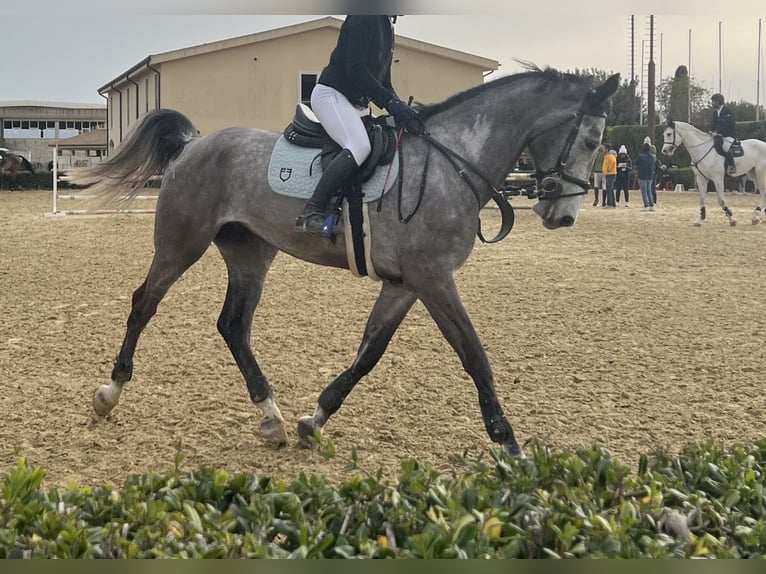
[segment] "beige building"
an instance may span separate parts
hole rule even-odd
[[[109,149],[116,147],[143,113],[158,108],[175,109],[187,115],[203,135],[230,126],[247,126],[281,131],[290,122],[297,102],[308,101],[311,90],[335,45],[342,20],[326,17],[304,23],[149,56],[100,88],[98,92],[107,98],[107,126]],[[482,83],[485,75],[499,69],[496,61],[397,35],[392,74],[394,87],[403,100],[413,95],[415,101],[426,103],[438,102],[457,92]]]

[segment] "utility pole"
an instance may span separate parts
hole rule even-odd
[[[648,88],[647,92],[648,104],[648,134],[653,143],[655,136],[655,127],[656,123],[655,114],[655,64],[653,55],[654,49],[654,16],[650,14],[650,30],[649,53],[648,76]]]
[[[762,20],[763,19],[759,18],[758,25],[758,44],[757,67],[756,97],[756,121],[760,121],[760,92],[761,70],[761,29]]]
[[[718,92],[723,94],[722,85],[722,23],[723,22],[719,21],[718,40],[718,63],[719,87]]]
[[[640,124],[641,111],[641,107],[639,102],[639,109],[636,111],[636,85],[635,62],[635,15],[630,15],[630,82],[629,81],[630,94],[631,121],[635,122],[637,116]]]
[[[688,37],[688,74],[689,80],[687,84],[687,123],[691,123],[692,108],[691,91],[691,80],[692,76],[691,71],[691,58],[692,36],[692,30],[690,27]]]

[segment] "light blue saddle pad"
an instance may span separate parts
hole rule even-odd
[[[271,156],[268,169],[268,181],[270,186],[275,193],[291,197],[308,199],[312,194],[322,174],[322,170],[319,149],[302,147],[289,143],[282,134],[278,139]],[[398,155],[395,155],[389,171],[389,165],[378,166],[370,179],[363,184],[364,202],[370,202],[378,199],[391,188],[399,173],[399,164]]]

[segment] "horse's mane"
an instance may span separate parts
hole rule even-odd
[[[551,83],[565,83],[574,87],[590,87],[592,83],[590,79],[570,73],[561,72],[553,68],[547,67],[542,69],[533,63],[517,60],[527,71],[502,77],[470,88],[458,93],[439,103],[423,105],[418,105],[416,108],[421,118],[425,119],[462,103],[487,90],[498,88],[530,78],[538,78],[542,80],[538,88],[541,91],[547,89]]]

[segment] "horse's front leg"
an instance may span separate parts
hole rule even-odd
[[[516,440],[512,426],[504,414],[495,390],[491,368],[487,356],[460,298],[454,279],[451,275],[423,283],[418,291],[418,295],[446,339],[458,355],[465,370],[472,377],[478,392],[478,400],[486,431],[492,441],[501,444],[507,453],[516,456],[523,456],[523,452]]]
[[[381,358],[396,330],[416,300],[416,296],[403,286],[384,282],[379,296],[368,319],[363,338],[356,357],[350,368],[339,375],[321,392],[313,415],[301,417],[298,422],[298,432],[301,446],[309,448],[317,445],[317,437],[321,437],[322,430],[328,420],[341,406],[348,395],[361,378],[368,374]]]
[[[698,218],[693,225],[698,227],[702,225],[706,218],[706,214],[705,199],[706,197],[708,180],[698,172],[695,169],[695,181],[699,195],[699,200],[700,206]]]

